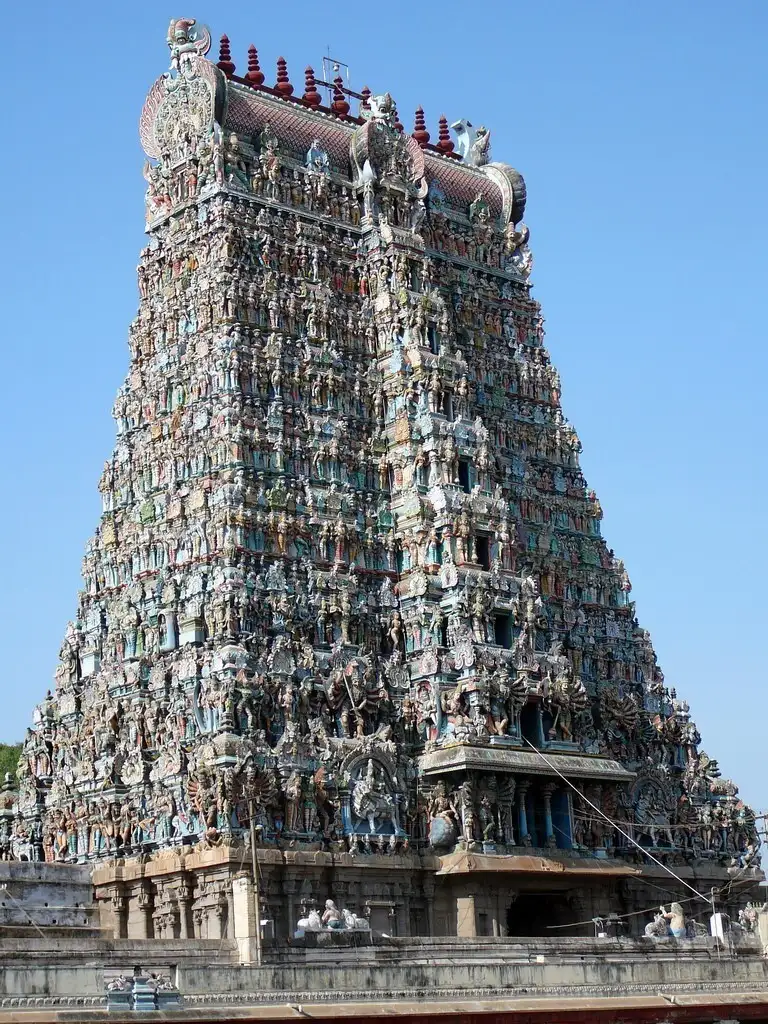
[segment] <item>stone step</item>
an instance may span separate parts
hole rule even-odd
[[[0,907],[13,900],[22,901],[26,904],[40,906],[53,905],[79,907],[89,907],[93,905],[93,892],[90,885],[86,886],[79,885],[73,886],[57,883],[40,883],[28,881],[4,883],[0,880]]]
[[[0,861],[0,882],[29,881],[50,884],[80,885],[89,888],[91,887],[91,869],[90,865],[69,864],[23,861]]]
[[[36,925],[41,928],[52,926],[82,926],[99,927],[99,914],[96,907],[80,906],[35,905],[22,900],[17,904],[0,902],[0,926],[27,925]]]
[[[88,939],[99,940],[103,933],[97,925],[51,925],[40,926],[44,932],[45,938],[41,952],[48,956],[51,949],[51,940],[56,940],[55,948],[60,949],[62,939],[72,939],[74,944],[73,951],[84,949],[84,941]],[[19,939],[41,940],[40,932],[32,924],[0,924],[0,958],[6,959],[9,951],[4,948],[4,942],[12,942],[13,952],[18,952],[20,957],[28,957],[31,953],[19,951]]]
[[[95,905],[91,880],[91,869],[86,865],[50,864],[42,862],[0,862],[0,940],[27,934],[39,936],[39,930],[51,929],[53,935],[60,937],[75,928],[77,934],[89,933],[100,935],[99,911]]]
[[[32,926],[0,926],[0,964],[18,961],[32,965],[79,962],[118,964],[129,968],[136,964],[155,967],[180,962],[229,963],[237,960],[237,945],[231,940],[169,940],[113,939],[96,928],[82,927],[46,927],[42,935]]]

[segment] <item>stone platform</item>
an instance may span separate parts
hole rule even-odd
[[[83,865],[72,865],[9,861],[0,861],[0,939],[36,934],[43,930],[50,934],[75,934],[82,938],[100,935],[98,910],[94,902],[90,867]]]
[[[252,940],[240,933],[252,924],[250,882],[240,878],[233,894],[235,938],[136,939],[116,938],[98,928],[87,867],[21,863],[0,864],[5,895],[0,901],[0,1019],[14,1020],[6,1014],[45,1011],[39,1020],[118,1020],[114,1012],[106,1018],[106,984],[141,967],[143,973],[166,976],[181,992],[185,1011],[170,1011],[162,1019],[217,1020],[280,1019],[280,1006],[312,1005],[315,1017],[344,1016],[361,1020],[383,1015],[403,1016],[405,1006],[419,1007],[408,1019],[439,1019],[438,1003],[467,1004],[467,1013],[508,1013],[509,1001],[524,1000],[542,1006],[553,1001],[592,1000],[597,1007],[617,998],[632,999],[708,1000],[707,1005],[733,1006],[734,1001],[765,1009],[768,998],[768,962],[762,954],[765,937],[747,934],[726,949],[709,937],[691,941],[628,939],[475,937],[399,938],[370,933],[308,933],[303,939],[266,941],[261,965],[241,961]],[[687,1020],[750,1019],[746,1014],[720,1017],[688,1016]]]
[[[117,974],[131,974],[137,964],[146,972],[169,975],[180,991],[187,1011],[248,1009],[283,1004],[387,1004],[394,1015],[400,1003],[571,999],[646,998],[663,993],[675,999],[704,996],[722,1001],[746,999],[750,993],[768,1001],[768,964],[756,939],[727,952],[717,948],[711,938],[682,943],[635,940],[543,939],[409,940],[373,938],[353,944],[323,935],[319,940],[290,947],[265,945],[263,966],[237,964],[237,949],[233,942],[82,939],[0,941],[0,1010],[78,1008],[95,1012],[106,1007],[105,982]]]

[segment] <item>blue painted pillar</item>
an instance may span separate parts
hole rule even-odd
[[[545,830],[545,846],[549,847],[553,847],[557,845],[557,841],[555,836],[552,815],[551,802],[552,796],[556,788],[556,783],[550,782],[544,785],[541,790],[544,804]]]
[[[517,788],[519,805],[519,841],[522,846],[531,846],[531,837],[529,832],[526,805],[527,794],[531,784],[529,780],[524,780],[519,783]]]

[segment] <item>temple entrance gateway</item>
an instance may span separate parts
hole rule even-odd
[[[546,935],[547,925],[584,918],[578,886],[592,887],[587,905],[612,910],[616,879],[645,873],[619,830],[693,872],[703,890],[754,875],[759,862],[754,815],[704,752],[687,703],[666,686],[647,632],[637,623],[628,574],[602,536],[602,508],[579,468],[580,440],[561,409],[559,376],[544,345],[543,315],[531,292],[525,182],[515,168],[491,157],[488,129],[442,119],[432,146],[421,110],[411,134],[390,94],[351,94],[339,77],[328,109],[309,70],[300,96],[281,58],[276,88],[265,87],[254,49],[245,78],[236,73],[226,36],[217,62],[207,58],[211,32],[189,19],[174,19],[169,30],[170,68],[151,87],[140,122],[145,164],[147,244],[138,267],[139,308],[129,331],[130,364],[114,405],[117,440],[99,481],[103,517],[86,550],[77,609],[62,641],[53,690],[36,707],[15,780],[0,793],[0,856],[94,866],[97,903],[105,926],[121,936],[213,940],[234,936],[233,883],[254,862],[261,910],[280,941],[332,899],[336,922],[365,918],[375,934]],[[745,903],[749,889],[727,889]]]

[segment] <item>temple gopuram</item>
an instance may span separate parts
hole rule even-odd
[[[223,939],[234,936],[233,884],[256,863],[265,936],[283,941],[328,904],[390,937],[524,936],[592,934],[592,918],[625,913],[630,931],[643,932],[643,908],[712,891],[734,917],[748,898],[736,880],[761,878],[755,817],[703,748],[688,705],[665,681],[647,632],[638,624],[627,569],[603,538],[601,505],[579,469],[580,438],[561,410],[560,378],[545,349],[542,313],[531,293],[532,258],[522,174],[492,156],[490,129],[441,116],[433,138],[420,108],[410,132],[391,95],[322,80],[308,67],[298,86],[280,57],[274,85],[268,84],[253,45],[241,74],[223,36],[218,61],[209,59],[210,31],[193,19],[177,19],[169,28],[170,67],[149,90],[140,121],[146,183],[146,244],[138,266],[139,307],[129,331],[130,366],[114,405],[117,441],[99,481],[103,512],[84,556],[76,614],[67,628],[52,689],[34,712],[14,790],[0,810],[0,841],[5,859],[90,865],[102,925],[124,939]]]

